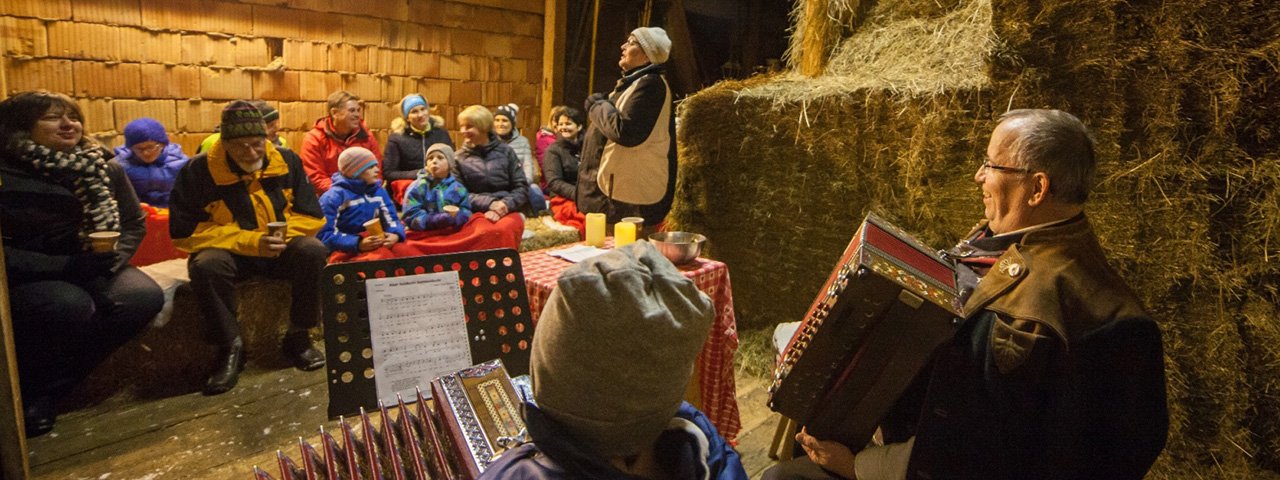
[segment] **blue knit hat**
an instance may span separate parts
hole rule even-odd
[[[402,117],[407,118],[410,111],[414,108],[419,105],[426,107],[429,111],[430,107],[428,103],[422,95],[414,93],[405,96],[400,103],[402,110]]]
[[[154,141],[160,144],[168,144],[169,140],[164,126],[156,120],[151,118],[143,117],[130,122],[124,129],[125,143],[125,147],[131,147],[139,143],[147,141]]]

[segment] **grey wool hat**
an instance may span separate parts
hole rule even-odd
[[[708,334],[714,315],[713,302],[647,241],[639,241],[585,261],[563,272],[541,315],[533,339],[530,370],[533,390],[539,409],[573,433],[578,446],[606,458],[629,456],[654,442],[677,411],[694,370],[694,362]]]

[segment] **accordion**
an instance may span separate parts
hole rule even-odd
[[[904,232],[874,215],[867,215],[807,313],[801,325],[782,354],[771,385],[769,407],[800,424],[818,438],[837,441],[856,450],[867,443],[881,420],[926,364],[936,347],[952,337],[962,318],[954,264],[932,252]]]
[[[299,438],[300,463],[277,450],[277,462],[282,479],[289,480],[406,480],[475,479],[502,453],[525,442],[525,430],[520,405],[524,400],[499,360],[493,360],[436,379],[431,386],[435,403],[434,409],[418,388],[416,413],[398,396],[398,416],[393,419],[385,403],[379,402],[381,425],[377,428],[362,408],[358,427],[340,419],[340,440],[321,426],[319,449]],[[253,473],[258,480],[274,479],[269,473],[256,466]]]

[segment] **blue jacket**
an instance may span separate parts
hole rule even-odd
[[[332,176],[332,187],[320,197],[321,210],[325,218],[325,225],[316,235],[331,251],[359,253],[358,244],[361,239],[360,234],[365,231],[363,224],[372,218],[380,218],[385,231],[399,236],[402,241],[405,237],[404,225],[400,222],[392,200],[379,181],[372,184],[365,184],[363,180],[347,178],[336,172]]]
[[[156,207],[168,208],[171,191],[178,173],[188,162],[189,158],[178,143],[168,143],[154,162],[148,165],[137,158],[130,148],[120,146],[115,148],[115,159],[122,165],[129,180],[141,201]]]
[[[575,445],[571,434],[532,404],[525,403],[526,426],[533,441],[503,454],[485,470],[479,479],[638,479],[616,469],[605,459],[598,458]],[[655,442],[657,462],[668,471],[668,478],[675,480],[694,479],[735,480],[748,478],[737,452],[732,449],[706,417],[689,403],[683,402],[670,425]]]
[[[428,172],[420,171],[417,178],[406,190],[403,206],[404,223],[409,229],[417,231],[432,230],[447,227],[464,225],[472,215],[466,187],[452,175],[440,181],[430,180]],[[459,211],[455,218],[442,211],[445,205],[459,206]]]

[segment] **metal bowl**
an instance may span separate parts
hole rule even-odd
[[[699,256],[703,247],[708,239],[703,235],[689,232],[673,231],[655,233],[648,236],[649,241],[667,258],[674,264],[681,265],[691,262]]]

